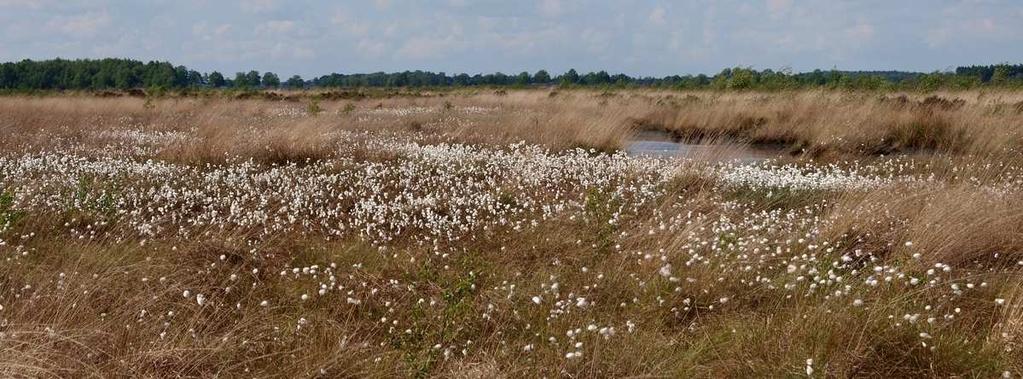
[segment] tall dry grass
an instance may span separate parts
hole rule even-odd
[[[1011,108],[1020,99],[1017,93],[988,94],[981,92],[947,93],[921,95],[835,92],[816,90],[795,92],[734,94],[704,93],[661,96],[662,105],[652,108],[643,120],[650,126],[672,131],[686,138],[726,137],[755,143],[778,144],[814,154],[869,155],[903,152],[932,152],[995,155],[1013,154],[1019,151],[1021,144],[1020,126],[1023,122],[1023,115]]]
[[[994,376],[1023,370],[1023,333],[1018,261],[1023,260],[1023,198],[991,187],[1001,173],[969,157],[939,156],[916,169],[949,186],[898,186],[879,190],[787,193],[779,201],[745,189],[723,188],[697,171],[672,183],[665,198],[636,210],[618,226],[605,221],[621,210],[598,193],[583,193],[588,212],[578,219],[556,218],[522,231],[504,227],[464,239],[454,259],[440,258],[436,251],[453,246],[396,245],[385,251],[362,241],[295,232],[256,243],[242,230],[209,230],[193,239],[147,241],[135,238],[80,239],[61,228],[89,224],[78,214],[34,214],[8,234],[0,282],[0,375],[35,377],[101,376],[514,377],[534,376],[585,377],[666,376],[673,377],[877,377]],[[638,129],[660,129],[694,141],[781,144],[812,156],[864,157],[893,152],[981,155],[1006,167],[1019,167],[1020,113],[1012,107],[1023,95],[994,92],[967,92],[906,95],[826,92],[748,93],[625,91],[532,91],[447,93],[443,96],[321,100],[315,113],[306,102],[224,99],[1,98],[0,152],[8,155],[85,146],[83,153],[101,154],[105,145],[124,142],[103,132],[142,130],[172,136],[139,157],[203,166],[247,158],[266,164],[299,163],[329,158],[355,144],[352,135],[373,133],[431,141],[501,145],[522,140],[556,149],[581,147],[607,151],[622,147]],[[314,293],[325,276],[295,276],[292,269],[332,265],[345,285],[397,303],[388,307],[368,300],[361,306],[300,296]],[[553,281],[599,300],[591,311],[551,315],[549,298],[539,307],[521,294]],[[899,285],[865,286],[862,281],[878,267],[922,278],[939,263],[953,268],[954,282],[909,288]],[[566,360],[566,330],[592,324],[619,326],[617,338],[586,338],[584,359]],[[750,215],[792,211],[777,222],[803,217],[824,227],[714,229],[725,219],[738,226]],[[840,297],[808,290],[810,281],[826,281],[842,255],[850,256],[860,275],[840,272],[855,290]],[[797,249],[782,256],[756,255],[733,245],[741,238]],[[927,308],[957,317],[940,323],[903,324],[902,318]],[[789,264],[814,266],[818,277],[797,281],[786,269]],[[467,352],[445,356],[436,343],[468,340]],[[831,243],[829,254],[792,242],[809,236]],[[949,297],[948,285],[977,285],[966,296]],[[668,233],[658,228],[668,219],[685,226]],[[216,303],[196,304],[196,293],[207,293]],[[676,281],[658,272],[670,262]],[[1014,306],[999,308],[991,299],[997,296]],[[807,375],[807,359],[814,359],[816,374]],[[557,344],[538,339],[538,335],[559,337]],[[419,299],[437,300],[438,307],[423,306]],[[796,290],[784,290],[783,283],[802,283]],[[633,332],[625,328],[626,321],[641,325]],[[392,328],[384,319],[408,322]]]
[[[687,93],[640,90],[608,92],[581,90],[521,90],[501,94],[483,91],[450,92],[421,97],[365,98],[317,101],[322,113],[308,113],[309,102],[218,99],[169,99],[55,97],[39,98],[6,97],[0,100],[0,131],[9,136],[1,142],[6,146],[38,146],[83,138],[83,131],[107,128],[114,123],[129,129],[135,125],[166,131],[197,131],[209,151],[194,153],[216,158],[225,153],[247,156],[265,153],[269,162],[284,149],[301,150],[294,159],[323,155],[312,150],[334,148],[331,131],[346,130],[399,133],[416,132],[451,141],[504,144],[519,141],[542,144],[557,149],[580,147],[609,151],[623,148],[638,129],[663,130],[685,140],[769,145],[814,157],[851,157],[898,153],[935,153],[1004,157],[1019,154],[1023,146],[1023,113],[1018,108],[1023,96],[1015,92],[979,91],[921,94],[839,92],[822,90],[768,93],[695,92]],[[184,151],[172,153],[187,161]],[[399,112],[424,109],[430,112]],[[259,152],[248,148],[260,144]]]

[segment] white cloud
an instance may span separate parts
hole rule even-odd
[[[593,28],[586,28],[581,33],[580,37],[586,50],[592,53],[598,53],[598,54],[607,52],[610,44],[610,40],[608,34],[601,29]]]
[[[583,69],[618,71],[636,74],[709,73],[742,63],[769,69],[789,65],[798,70],[833,67],[920,69],[975,62],[1023,61],[1023,29],[1021,5],[1007,1],[949,1],[933,4],[927,0],[907,0],[898,3],[837,0],[712,0],[678,1],[508,0],[354,1],[303,0],[299,6],[283,0],[199,0],[134,2],[130,0],[0,0],[0,60],[31,58],[117,56],[164,59],[204,70],[229,71],[255,69],[317,74],[340,68],[350,72],[383,70],[426,69],[469,72]]]
[[[350,35],[361,37],[366,35],[370,32],[371,25],[369,22],[358,20],[357,18],[350,15],[347,10],[338,8],[339,9],[335,9],[329,21],[331,25],[338,26],[343,31]]]
[[[552,18],[560,16],[563,11],[563,6],[560,0],[540,0],[538,8],[540,14],[545,17]]]
[[[295,22],[290,20],[271,20],[262,24],[258,29],[262,32],[270,33],[275,34],[284,34],[292,32],[295,28]]]
[[[461,46],[462,42],[450,35],[443,38],[413,37],[409,39],[398,49],[397,53],[399,57],[413,59],[433,59],[450,55],[455,50]]]
[[[232,24],[222,24],[214,26],[208,25],[210,24],[204,21],[192,26],[192,34],[198,38],[205,41],[218,40],[223,39],[232,29]]]
[[[990,43],[1000,40],[1023,40],[1023,28],[1019,22],[1011,16],[1007,17],[990,16],[986,17],[968,17],[955,19],[943,20],[940,25],[928,29],[923,39],[930,48],[936,48],[973,45],[977,41],[983,41]]]
[[[793,4],[793,0],[767,0],[766,4],[769,11],[773,14],[777,14],[782,13],[790,9]]]
[[[666,24],[666,12],[664,8],[660,7],[656,7],[655,9],[650,12],[648,18],[650,22],[656,25],[662,25]]]
[[[356,47],[358,52],[363,56],[369,58],[375,58],[383,55],[387,49],[387,45],[380,41],[368,38],[359,40]]]
[[[101,12],[90,12],[72,16],[57,16],[51,19],[47,24],[47,29],[57,30],[70,36],[75,37],[92,37],[111,24],[111,17],[106,11]]]
[[[51,2],[50,1],[38,0],[0,0],[0,8],[4,8],[11,7],[9,8],[22,7],[27,8],[38,9]]]
[[[855,25],[846,29],[845,34],[850,38],[852,42],[859,43],[867,42],[873,38],[875,34],[875,30],[872,24],[865,23],[859,23]]]
[[[241,9],[245,12],[252,13],[262,13],[267,12],[273,10],[277,8],[278,4],[277,0],[240,0],[240,5]]]
[[[969,24],[971,29],[976,32],[988,33],[995,32],[998,27],[995,20],[991,18],[982,18],[984,19],[975,20]]]
[[[937,48],[942,46],[946,44],[950,37],[953,32],[950,28],[944,27],[939,28],[933,28],[928,30],[925,35],[924,40],[930,48]]]
[[[273,47],[267,52],[270,57],[275,59],[296,60],[305,60],[314,59],[316,55],[315,51],[301,44],[295,44],[288,41],[280,41],[271,46]]]

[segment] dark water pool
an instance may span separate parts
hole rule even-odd
[[[785,153],[782,148],[773,148],[735,144],[693,144],[680,142],[667,132],[659,131],[642,131],[635,134],[626,147],[626,153],[633,156],[674,157],[679,157],[711,161],[736,161],[753,163],[782,157]]]

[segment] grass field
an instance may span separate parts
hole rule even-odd
[[[381,96],[293,96],[172,98],[66,96],[0,97],[0,375],[33,377],[100,376],[349,377],[998,377],[1023,373],[1023,93],[1007,91],[928,93],[832,92],[664,92],[648,90],[593,91],[536,89],[459,91]],[[771,145],[786,153],[780,159],[751,164],[628,156],[620,151],[639,130],[662,130],[684,141],[733,145]]]

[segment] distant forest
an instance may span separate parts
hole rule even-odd
[[[855,71],[817,70],[810,72],[794,73],[789,70],[757,70],[746,67],[727,68],[714,75],[674,75],[662,77],[635,77],[601,71],[582,74],[573,69],[555,76],[543,69],[533,73],[447,74],[443,72],[408,71],[395,73],[343,74],[336,73],[308,79],[296,75],[283,80],[273,72],[247,71],[228,76],[216,71],[203,73],[166,62],[144,62],[127,59],[70,60],[56,59],[41,61],[26,60],[0,64],[0,90],[11,91],[55,90],[125,90],[130,89],[171,90],[224,88],[246,90],[283,88],[292,89],[316,88],[404,87],[537,86],[557,85],[566,86],[634,86],[691,89],[751,89],[774,90],[817,87],[859,89],[959,89],[983,86],[1023,86],[1023,65],[1000,64],[996,65],[959,67],[953,72],[922,73],[897,71]]]

